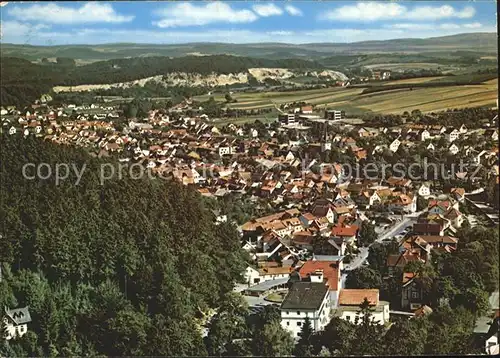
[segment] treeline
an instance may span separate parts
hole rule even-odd
[[[384,126],[391,127],[401,125],[409,121],[427,125],[437,125],[448,126],[458,128],[463,125],[470,129],[473,128],[478,128],[482,125],[480,120],[492,120],[499,111],[484,107],[472,107],[474,108],[450,109],[446,111],[427,113],[423,113],[417,109],[410,112],[405,111],[401,114],[378,114],[368,113],[362,116],[363,121],[372,126]]]
[[[2,199],[0,206],[0,262],[3,266],[3,279],[0,285],[0,306],[19,307],[29,305],[33,320],[23,338],[0,346],[1,356],[148,355],[205,355],[206,351],[196,320],[219,304],[240,277],[245,261],[236,230],[231,224],[214,225],[215,216],[204,204],[197,192],[174,182],[144,178],[134,180],[125,171],[121,181],[116,177],[100,185],[100,168],[106,163],[103,159],[91,158],[81,149],[59,146],[30,137],[2,135],[2,168],[0,172]],[[22,168],[25,163],[48,163],[53,170],[58,162],[72,164],[80,169],[86,164],[80,182],[74,172],[57,187],[52,177],[46,180],[29,180],[23,177]]]
[[[212,73],[223,74],[246,72],[249,68],[258,67],[309,69],[321,68],[320,64],[316,62],[298,59],[273,60],[257,58],[222,55],[212,56],[189,56],[176,58],[160,57],[139,57],[128,59],[120,59],[96,62],[81,66],[75,66],[71,59],[60,58],[57,64],[50,63],[36,64],[26,60],[10,57],[2,57],[1,76],[2,80],[1,89],[1,105],[24,105],[32,103],[44,93],[49,92],[53,86],[60,85],[71,86],[85,84],[103,84],[133,81],[133,80],[176,72],[199,73],[205,75]],[[145,95],[152,94],[159,96],[165,95],[169,90],[148,84],[148,88],[142,90]]]

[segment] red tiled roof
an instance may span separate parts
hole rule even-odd
[[[357,225],[353,225],[349,226],[335,226],[333,227],[331,232],[332,236],[339,236],[348,237],[355,236],[359,228]]]
[[[379,289],[341,289],[339,296],[339,305],[343,305],[358,306],[363,302],[365,298],[369,301],[370,305],[378,305],[379,301]]]
[[[326,280],[327,278],[327,285],[331,291],[337,291],[340,274],[338,267],[338,261],[313,261],[311,260],[306,262],[300,267],[299,272],[301,278],[306,278],[317,270],[323,270],[323,275]]]

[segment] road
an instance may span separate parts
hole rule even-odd
[[[358,255],[352,259],[350,263],[345,265],[343,271],[341,275],[341,287],[343,288],[345,284],[345,280],[349,271],[354,270],[358,268],[367,260],[369,252],[369,247],[375,243],[379,243],[386,239],[390,238],[401,233],[405,229],[410,226],[414,223],[416,219],[422,212],[417,212],[410,215],[406,215],[402,221],[397,223],[397,224],[381,234],[376,241],[367,247],[361,247]]]

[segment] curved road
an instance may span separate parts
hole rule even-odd
[[[354,270],[358,268],[367,260],[369,252],[369,247],[375,243],[379,243],[386,239],[397,235],[401,232],[406,228],[412,225],[415,220],[422,212],[418,212],[406,216],[402,221],[398,223],[382,234],[379,237],[376,241],[367,247],[360,248],[360,253],[348,264],[344,265],[343,271],[341,275],[341,287],[344,288],[345,280],[349,271]]]

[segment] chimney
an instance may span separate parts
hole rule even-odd
[[[323,270],[315,270],[315,272],[310,275],[310,278],[311,282],[319,283],[323,283]]]

